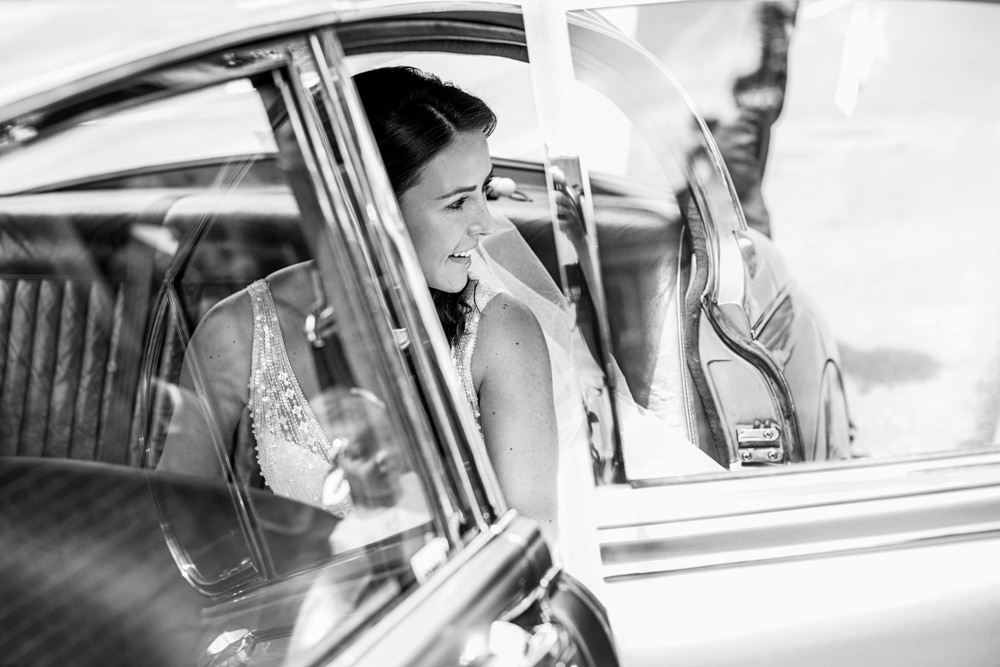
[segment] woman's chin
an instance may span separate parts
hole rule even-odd
[[[444,293],[460,293],[467,287],[469,276],[467,269],[461,275],[449,276],[444,280],[436,281],[436,285],[431,285],[432,288]]]

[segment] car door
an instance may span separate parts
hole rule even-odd
[[[340,272],[349,260],[367,283],[379,289],[368,291],[374,328],[380,328],[390,345],[378,358],[391,367],[397,393],[411,398],[408,406],[424,424],[425,434],[418,438],[433,479],[458,479],[459,489],[441,487],[441,492],[462,499],[461,511],[452,510],[444,524],[458,531],[464,546],[416,596],[358,639],[348,651],[367,664],[438,664],[463,659],[471,663],[493,659],[507,651],[522,664],[553,664],[567,660],[587,664],[613,664],[617,661],[601,603],[553,562],[536,526],[507,509],[480,436],[454,379],[454,369],[421,273],[350,78],[339,37],[359,27],[349,23],[335,31],[311,36],[310,45],[319,81],[315,98],[323,134],[311,137],[319,158],[333,162],[332,178],[325,184],[343,215],[338,219],[345,248],[355,253],[353,257],[339,256],[336,266]],[[400,35],[378,27],[374,32],[384,42]]]
[[[936,438],[912,451],[938,450],[932,455],[768,467],[736,466],[725,475],[675,476],[598,485],[599,531],[603,568],[603,593],[625,664],[718,664],[737,659],[743,664],[886,664],[989,664],[996,652],[997,577],[989,564],[998,554],[997,524],[1000,474],[992,429],[996,414],[987,410],[977,448],[947,453]],[[653,60],[645,48],[633,47],[631,68],[611,56],[587,62],[586,56],[602,53],[590,36],[570,28],[570,38],[584,56],[575,69],[578,80],[606,92],[636,130],[626,145],[645,160],[632,176],[678,174],[673,199],[691,187],[704,223],[708,263],[717,273],[699,295],[703,307],[717,311],[708,322],[724,342],[741,328],[776,361],[797,335],[795,324],[777,339],[767,335],[767,319],[783,310],[783,280],[794,281],[783,265],[809,246],[804,241],[783,246],[777,225],[774,246],[743,228],[740,207],[705,124],[696,119],[670,123],[666,104],[643,112],[637,87],[615,81],[640,72],[643,89],[677,86],[666,59],[645,70],[641,59]],[[639,9],[616,6],[591,17],[616,24],[629,35],[645,35],[647,49],[669,52],[696,90],[703,51],[684,40],[684,27],[726,27],[731,7],[699,2],[659,8],[645,2]],[[893,44],[903,44],[901,26],[950,20],[967,27],[992,15],[977,7],[889,5],[898,11],[858,2],[846,33],[887,49],[875,52],[888,60]],[[816,3],[806,15],[820,23],[802,42],[814,56],[819,43],[840,43],[826,31],[834,20]],[[848,158],[830,142],[831,166],[883,154],[884,142],[869,145],[857,136],[858,157]],[[592,153],[589,163],[592,191],[599,191],[601,170],[614,173],[613,153]],[[868,89],[874,100],[907,99],[905,79],[915,71],[897,61],[897,72],[910,72],[878,94]],[[864,30],[884,25],[885,11],[896,18],[896,42],[882,42]],[[957,142],[947,158],[981,164],[982,155]],[[800,211],[820,218],[825,204],[799,194]],[[903,188],[893,175],[907,172],[902,165],[881,170],[887,188]],[[729,423],[738,453],[748,446],[766,452],[766,443],[739,443],[739,424]],[[741,392],[758,391],[729,375],[723,384]],[[707,162],[690,157],[688,146],[706,146]],[[821,142],[809,145],[814,165],[822,164]],[[922,107],[901,101],[894,110],[904,116]],[[710,395],[721,403],[744,399],[713,390]],[[639,203],[643,190],[618,188],[622,194]],[[608,129],[596,119],[583,121],[590,132]],[[790,390],[796,414],[810,409]],[[789,145],[783,158],[794,159],[802,144]],[[774,202],[795,199],[791,192],[775,191]],[[735,40],[731,32],[712,36],[723,45]],[[673,135],[657,150],[658,129]],[[902,246],[885,249],[887,265]],[[977,114],[961,104],[956,117]],[[990,135],[989,122],[970,131]],[[791,167],[784,166],[784,183],[793,182]],[[714,20],[696,23],[701,8]],[[887,411],[893,400],[866,409]],[[623,455],[627,471],[631,452],[626,441]],[[857,57],[858,41],[843,47]],[[908,293],[904,288],[889,287],[891,295]],[[836,183],[852,181],[842,170]],[[769,284],[757,278],[785,276]]]
[[[600,603],[556,566],[536,524],[507,509],[457,381],[430,300],[340,54],[337,38],[318,21],[313,32],[250,43],[221,39],[126,66],[81,85],[81,97],[57,100],[30,117],[32,131],[19,134],[8,169],[62,157],[73,175],[23,189],[61,191],[26,197],[64,223],[112,211],[142,252],[128,253],[129,267],[142,275],[128,284],[148,288],[138,297],[117,297],[116,316],[146,318],[127,330],[137,378],[126,412],[136,421],[110,425],[132,436],[112,441],[130,467],[108,475],[102,462],[87,470],[42,465],[80,498],[78,532],[94,546],[88,531],[124,520],[156,555],[115,543],[115,558],[96,563],[93,549],[80,552],[76,566],[102,574],[96,581],[128,582],[138,559],[147,558],[165,579],[161,607],[181,598],[193,613],[156,643],[151,662],[215,664],[480,664],[516,658],[517,664],[615,664],[614,649]],[[337,423],[338,437],[365,446],[358,459],[392,459],[394,503],[378,511],[351,515],[284,498],[264,488],[252,416],[227,414],[210,354],[202,354],[204,324],[264,278],[275,286],[288,273],[308,278],[300,288],[314,297],[287,328],[279,321],[288,354],[307,358],[301,383],[329,391],[350,418]],[[190,445],[219,464],[218,475],[164,469],[168,453]],[[79,627],[124,635],[122,644],[141,652],[128,628],[104,624],[105,613]],[[65,503],[31,516],[6,515],[4,524],[31,532],[30,522],[61,510]],[[127,506],[108,508],[115,496],[94,490],[118,478]],[[11,513],[40,494],[25,496],[12,487],[3,502]],[[58,542],[60,559],[76,542],[48,532],[45,539]],[[28,551],[11,554],[12,573],[23,572]],[[26,465],[4,465],[5,479],[17,478]],[[380,484],[376,476],[351,487],[357,498],[367,486]],[[250,317],[246,332],[265,324]],[[48,619],[56,632],[65,618]]]

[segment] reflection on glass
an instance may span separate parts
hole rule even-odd
[[[173,151],[150,151],[148,170],[142,177],[86,186],[108,206],[126,208],[137,201],[140,241],[156,250],[148,269],[152,344],[145,354],[150,383],[143,404],[144,463],[160,473],[153,478],[160,521],[179,569],[202,594],[223,597],[237,593],[247,596],[242,604],[213,604],[204,621],[205,635],[216,638],[204,659],[217,665],[241,656],[280,661],[287,651],[302,599],[308,599],[300,637],[309,638],[309,623],[319,619],[346,631],[404,592],[448,555],[438,542],[411,443],[399,436],[391,405],[365,385],[380,369],[366,367],[367,351],[347,350],[342,327],[366,321],[346,310],[338,311],[338,330],[326,338],[326,347],[351,358],[351,372],[323,376],[304,325],[318,302],[318,269],[305,238],[302,209],[270,149],[249,157],[237,154],[191,167],[172,163]],[[247,123],[233,122],[230,134],[249,133],[248,141],[275,143],[270,135],[262,139],[259,119],[267,117],[264,100],[276,100],[273,90],[244,81],[186,99],[199,112],[178,116],[176,99],[135,108],[121,123],[141,134],[178,124],[210,144],[215,113],[242,117]],[[186,190],[164,196],[162,186],[183,182]],[[409,561],[429,543],[437,545],[422,556],[415,570]],[[160,220],[147,209],[164,197]],[[324,602],[319,617],[309,615],[317,600]]]
[[[999,387],[994,380],[998,355],[987,345],[999,308],[988,287],[997,281],[991,249],[996,246],[995,203],[987,180],[996,151],[997,47],[992,35],[1000,18],[993,8],[972,3],[837,3],[765,0],[761,2],[676,4],[601,12],[626,33],[640,41],[675,74],[707,118],[726,159],[749,223],[774,236],[791,276],[815,299],[838,337],[842,373],[855,434],[851,450],[856,458],[908,455],[998,444]],[[928,53],[914,35],[923,32],[934,35],[936,48]],[[802,430],[832,428],[821,419],[805,422]],[[750,193],[739,180],[750,173],[756,186]],[[941,244],[941,221],[946,219],[950,243]]]

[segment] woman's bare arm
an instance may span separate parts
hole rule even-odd
[[[490,301],[483,313],[472,363],[473,378],[478,388],[483,435],[491,460],[508,503],[521,513],[537,520],[551,539],[557,536],[556,474],[558,462],[558,435],[553,398],[551,370],[546,343],[538,322],[527,307],[506,294],[500,294]]]
[[[249,398],[248,382],[251,370],[253,319],[249,296],[244,290],[225,299],[211,309],[196,329],[185,355],[179,386],[173,394],[175,398],[174,410],[158,469],[212,477],[222,476],[224,469],[216,440],[228,444]]]

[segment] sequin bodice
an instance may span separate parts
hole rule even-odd
[[[470,276],[470,281],[467,290],[467,297],[471,292],[474,304],[471,310],[466,316],[462,332],[457,335],[451,347],[451,353],[452,361],[457,369],[464,393],[472,409],[478,425],[480,421],[480,413],[478,396],[472,375],[471,363],[482,313],[489,301],[500,292],[491,286]]]
[[[289,361],[272,295],[266,282],[260,279],[246,288],[251,298],[254,317],[251,378],[249,384],[249,407],[257,448],[257,455],[262,475],[267,485],[274,493],[323,508],[322,495],[324,480],[332,468],[337,451],[325,434],[300,386]],[[337,506],[324,508],[337,514],[343,514],[350,510],[350,498]]]

